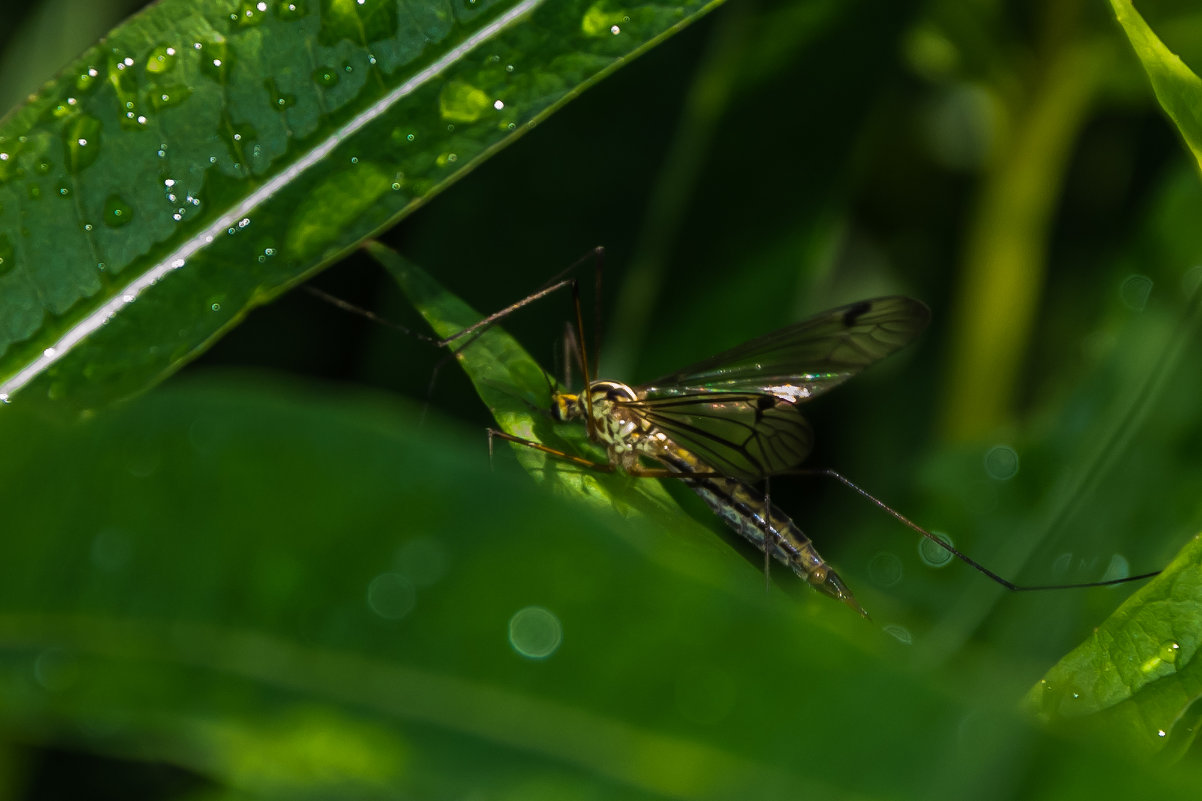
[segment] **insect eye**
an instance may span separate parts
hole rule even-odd
[[[551,414],[554,419],[561,422],[569,421],[577,416],[578,400],[576,396],[564,394],[556,394],[553,399],[551,410]]]

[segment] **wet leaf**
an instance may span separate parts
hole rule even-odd
[[[1190,708],[1202,694],[1202,660],[1198,651],[1202,640],[1202,535],[1194,537],[1161,574],[1131,597],[1084,642],[1053,667],[1025,699],[1027,708],[1049,722],[1075,724],[1095,735],[1104,732],[1126,747],[1145,753],[1187,747],[1196,735],[1199,713]]]
[[[73,409],[88,409],[143,390],[198,354],[251,310],[338,258],[366,236],[390,226],[610,71],[713,6],[711,0],[647,1],[616,8],[586,1],[498,0],[447,4],[425,0],[235,3],[218,0],[163,0],[130,19],[81,56],[0,125],[0,397],[58,401]]]
[[[553,426],[550,414],[550,379],[542,367],[497,323],[449,345],[503,432],[566,453],[585,456],[603,464],[607,458],[603,451],[588,445],[583,426],[572,423]],[[576,466],[531,447],[497,440],[493,444],[494,449],[512,450],[525,469],[538,480],[589,503],[594,509],[650,517],[668,529],[704,542],[712,539],[712,532],[685,514],[658,481],[602,473]],[[369,252],[384,265],[439,338],[452,337],[478,322],[482,316],[440,285],[418,267],[380,243],[370,243]]]

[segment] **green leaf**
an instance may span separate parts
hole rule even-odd
[[[606,455],[588,442],[582,424],[553,425],[549,414],[550,380],[540,365],[498,323],[449,344],[455,356],[504,432],[562,453],[590,455],[595,462],[605,463]],[[662,529],[689,541],[710,544],[715,540],[713,530],[686,514],[658,481],[602,473],[573,465],[536,448],[499,441],[493,445],[512,449],[521,465],[537,480],[603,514],[652,520]],[[369,253],[384,265],[439,338],[453,337],[479,321],[482,316],[448,291],[418,267],[382,244],[368,243]]]
[[[605,453],[589,442],[583,426],[576,423],[554,426],[549,412],[549,379],[544,369],[498,325],[493,325],[449,345],[503,432],[562,453],[589,457],[599,464],[607,461]],[[535,480],[605,519],[652,523],[684,547],[714,548],[717,541],[713,519],[702,511],[702,522],[686,513],[666,490],[664,483],[583,468],[535,448],[498,440],[491,446],[513,451],[520,464]],[[421,269],[381,243],[368,243],[368,252],[384,265],[439,338],[452,337],[481,320],[481,315],[447,290]],[[671,569],[683,569],[671,553],[661,553],[662,564]]]
[[[657,1],[612,8],[603,2],[516,0],[446,4],[413,0],[304,0],[270,3],[164,0],[132,18],[83,55],[0,125],[0,398],[48,398],[74,408],[91,408],[143,390],[200,352],[248,312],[339,257],[368,235],[390,226],[604,75],[710,8],[714,0]]]
[[[1166,47],[1147,24],[1129,0],[1110,0],[1113,9],[1147,74],[1160,105],[1173,121],[1198,165],[1202,170],[1202,80],[1175,54]]]
[[[298,295],[256,312],[200,364],[153,393],[97,412],[78,431],[49,428],[20,398],[0,416],[0,510],[0,765],[0,795],[50,797],[49,779],[69,775],[78,787],[112,786],[177,765],[203,778],[206,798],[778,798],[1003,799],[1196,798],[1202,772],[1197,747],[1174,764],[1053,732],[1014,713],[1017,698],[1137,588],[1006,595],[963,566],[927,567],[904,530],[838,490],[802,481],[773,482],[773,494],[863,596],[877,627],[798,587],[800,599],[764,592],[758,564],[741,564],[709,534],[678,537],[680,524],[643,523],[617,500],[594,513],[515,473],[512,457],[538,458],[502,443],[489,470],[479,401],[454,368],[427,392],[435,349],[344,323]],[[899,291],[930,302],[934,327],[915,349],[812,407],[820,466],[835,467],[1008,578],[1029,583],[1079,581],[1163,566],[1199,526],[1199,338],[1180,310],[1197,279],[1199,185],[1193,163],[1165,170],[1161,114],[1134,59],[1102,57],[1127,46],[1104,3],[1048,15],[1046,6],[948,3],[740,2],[618,75],[404,224],[404,252],[485,311],[497,310],[599,241],[609,248],[608,287],[636,300],[645,324],[617,378],[647,379],[829,305]],[[1026,141],[1067,118],[1076,125],[1043,162],[1045,223],[1027,232],[1049,268],[1031,319],[1014,319],[994,295],[966,307],[947,292],[965,284],[963,245],[983,220],[1012,220],[1005,212],[964,217],[988,191],[978,164],[949,169],[934,130],[986,144]],[[1008,321],[1032,341],[1011,415],[969,443],[939,438],[957,311]],[[541,660],[521,655],[509,640],[511,618],[539,606],[563,624],[560,648]],[[337,269],[322,287],[391,317],[407,318],[375,276]],[[1202,14],[1149,17],[1159,36],[1192,65]],[[944,55],[940,73],[899,68],[899,46],[918,31]],[[353,377],[429,401],[429,410],[340,383]],[[1067,83],[1102,88],[1070,106],[1044,88]],[[518,402],[546,443],[570,436]],[[81,760],[103,766],[103,786],[62,767]],[[632,315],[606,299],[608,331],[626,330]],[[546,384],[536,370],[521,398],[543,408]],[[994,475],[992,457],[1010,449],[1018,474]],[[512,334],[544,317],[541,307],[504,322]],[[793,23],[817,9],[830,12],[813,34]],[[338,377],[279,384],[280,369]],[[567,487],[575,474],[553,463],[546,487]],[[1080,51],[1097,56],[1094,71],[1071,70]],[[1015,159],[990,160],[985,171],[1004,178]],[[1160,359],[1170,339],[1181,342],[1180,360]],[[223,360],[241,370],[237,380],[213,372]],[[552,336],[522,335],[536,355]],[[412,597],[394,574],[422,579]],[[1190,709],[1170,737],[1184,744]],[[567,300],[551,300],[556,321],[566,318]],[[474,102],[460,87],[447,108]],[[1076,719],[1088,731],[1107,713]],[[353,187],[330,198],[354,204]],[[701,526],[722,529],[704,509]]]
[[[726,787],[768,788],[786,776],[726,747],[638,722],[637,704],[592,687],[586,703],[574,676],[594,643],[609,642],[611,621],[638,617],[652,598],[601,613],[592,601],[620,581],[634,581],[655,596],[689,585],[709,604],[726,595],[683,574],[714,575],[713,551],[684,551],[647,525],[621,524],[640,549],[519,477],[490,471],[482,441],[466,438],[434,420],[418,426],[418,409],[369,398],[316,399],[303,388],[220,382],[175,385],[74,427],[49,427],[18,407],[0,421],[0,435],[9,446],[2,486],[26,501],[8,516],[9,531],[30,533],[0,541],[0,721],[23,741],[73,741],[76,748],[170,762],[260,797],[452,797],[539,782],[644,797],[705,796]],[[568,642],[548,673],[545,662],[559,647],[522,656],[536,640],[513,627],[522,610],[534,610],[536,634],[561,632]],[[641,631],[622,622],[623,647],[643,648],[661,635],[647,619]],[[638,551],[669,551],[691,570],[665,574]],[[575,600],[559,603],[557,587],[570,576]],[[763,596],[755,584],[747,597],[755,608]],[[70,486],[70,502],[54,500]],[[527,525],[535,507],[540,525]],[[642,672],[633,661],[622,672]]]
[[[1202,694],[1202,626],[1202,534],[1193,538],[1159,576],[1132,596],[1084,642],[1053,667],[1025,698],[1026,707],[1051,723],[1073,722],[1095,735],[1106,733],[1124,747],[1145,755],[1168,748],[1181,752],[1193,742],[1200,717],[1191,707]]]
[[[982,786],[1022,784],[1024,799],[1185,794],[1196,782],[1054,740],[1021,720],[989,691],[1004,683],[1005,664],[967,691],[950,669],[913,666],[908,647],[819,598],[809,605],[765,594],[751,567],[732,574],[726,553],[687,547],[655,526],[589,513],[553,497],[521,475],[490,469],[482,442],[409,404],[361,393],[323,393],[314,385],[210,376],[206,382],[182,380],[72,427],[53,426],[18,407],[0,418],[7,536],[0,538],[0,724],[10,739],[174,765],[256,798],[607,798],[764,799],[808,797],[929,799],[974,797]],[[539,640],[519,625],[522,612],[533,620]]]

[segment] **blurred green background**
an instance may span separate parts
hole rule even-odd
[[[773,481],[772,497],[800,523],[874,616],[869,624],[782,576],[766,595],[755,553],[592,512],[539,490],[501,449],[490,466],[483,430],[491,421],[463,375],[432,348],[293,292],[262,308],[164,386],[76,429],[13,414],[0,420],[4,441],[0,797],[626,798],[1074,798],[1153,790],[1173,798],[1200,778],[1191,712],[1173,729],[1173,760],[1147,764],[1125,738],[1100,743],[1078,731],[1049,734],[1016,712],[1020,696],[1131,593],[1130,587],[1011,595],[962,564],[926,565],[912,534],[839,487],[806,478]],[[1199,177],[1105,2],[730,2],[600,83],[388,232],[383,239],[484,313],[515,301],[597,245],[605,245],[603,373],[638,383],[835,304],[882,294],[908,293],[932,307],[933,324],[915,345],[812,406],[817,466],[834,468],[1001,574],[1024,584],[1079,582],[1161,568],[1200,527],[1199,336],[1189,303],[1202,279]],[[0,97],[8,108],[136,6],[59,0],[8,11]],[[421,323],[379,266],[356,254],[314,280],[324,290],[418,329]],[[1189,2],[1144,2],[1138,8],[1174,52],[1202,69],[1202,11]],[[507,320],[505,327],[553,370],[569,304],[553,298]],[[681,498],[692,517],[720,532],[702,506]]]

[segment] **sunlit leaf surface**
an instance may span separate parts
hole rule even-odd
[[[389,226],[623,61],[703,12],[712,2],[639,2],[619,9],[592,2],[394,0],[232,3],[227,0],[163,0],[134,17],[84,54],[0,125],[0,397],[62,401],[84,409],[141,391],[192,357],[249,311],[341,254],[364,237]]]
[[[1160,105],[1173,121],[1198,164],[1202,169],[1202,80],[1174,53],[1160,40],[1129,0],[1111,0],[1111,4],[1151,82]]]
[[[1189,746],[1196,735],[1200,717],[1191,708],[1202,694],[1202,673],[1197,652],[1202,641],[1202,537],[1195,537],[1161,575],[1130,598],[1083,643],[1052,668],[1027,697],[1026,706],[1051,722],[1074,722],[1098,736],[1105,726],[1107,735],[1144,754],[1168,748],[1180,752]]]

